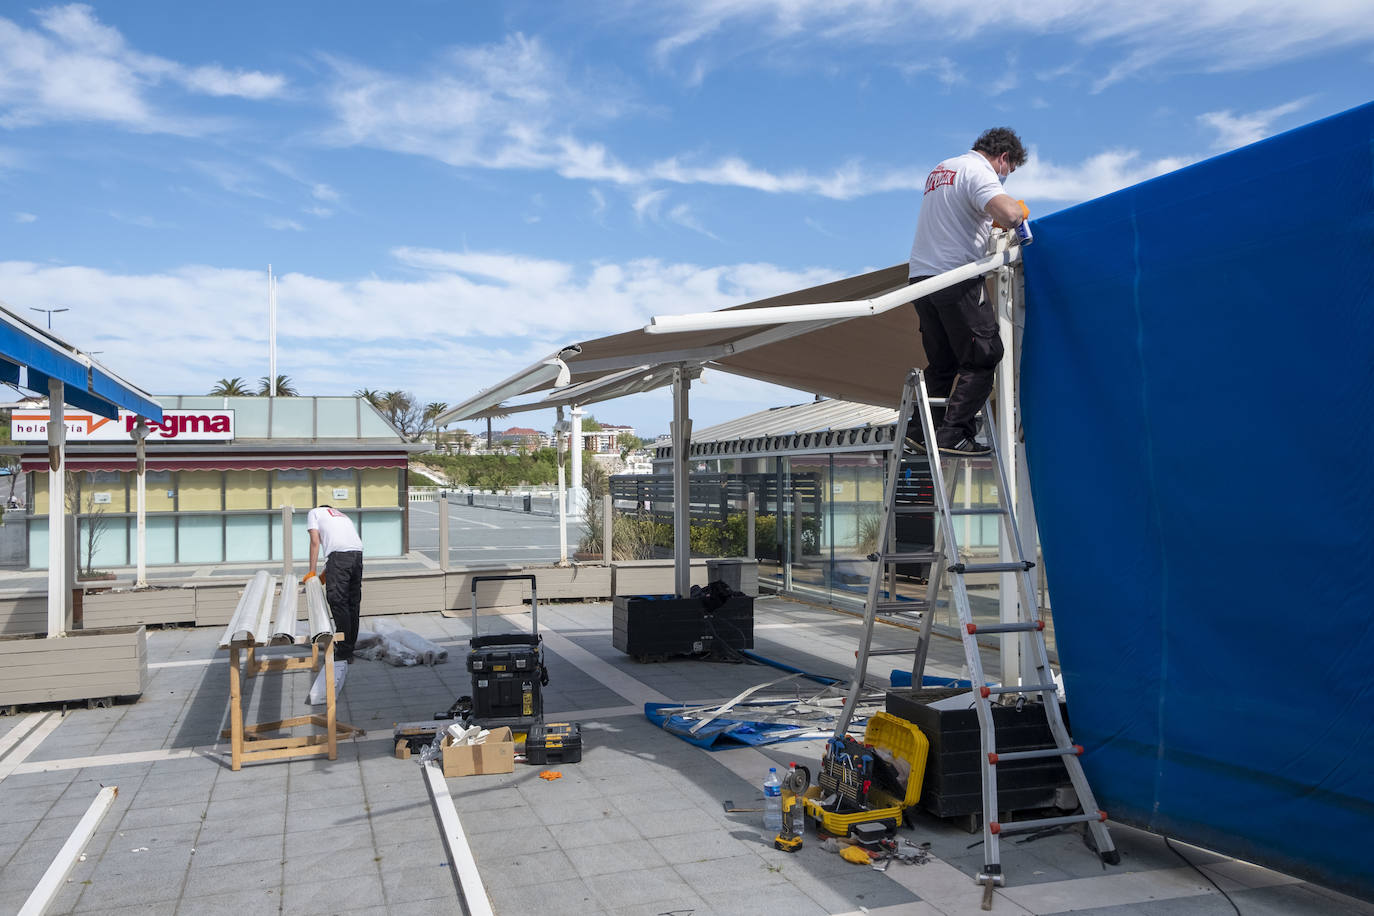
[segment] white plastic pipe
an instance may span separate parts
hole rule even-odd
[[[79,856],[113,803],[118,791],[116,786],[106,786],[101,789],[20,910],[18,916],[41,916],[46,913],[65,883]]]
[[[670,316],[654,316],[644,330],[647,334],[672,333],[800,322],[845,320],[880,314],[1019,260],[1020,248],[1015,246],[974,262],[877,297],[860,300],[718,311]]]

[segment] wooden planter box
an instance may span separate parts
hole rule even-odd
[[[173,587],[174,588],[127,589],[103,591],[87,591],[82,598],[83,625],[85,629],[156,624],[197,623],[195,592],[192,588]]]
[[[0,706],[139,696],[145,690],[147,676],[146,630],[143,625],[75,631],[64,637],[49,639],[40,635],[0,636]]]

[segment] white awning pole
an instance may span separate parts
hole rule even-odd
[[[65,435],[64,400],[64,382],[50,377],[48,381],[49,405],[48,440],[49,461],[48,562],[47,632],[49,638],[65,636],[66,597],[63,592],[67,588],[66,565],[65,505],[66,495],[64,457]]]
[[[573,405],[569,411],[570,421],[569,441],[571,472],[569,487],[570,515],[576,518],[582,517],[584,513],[583,498],[583,456],[582,411],[577,405]]]
[[[148,434],[146,419],[140,416],[131,434],[136,441],[136,510],[137,514],[136,531],[137,568],[135,587],[142,588],[147,587],[146,576],[146,438]]]
[[[823,320],[846,320],[880,314],[974,277],[978,277],[1019,260],[1021,247],[1014,246],[971,263],[874,298],[852,301],[755,308],[743,308],[670,316],[654,316],[643,330],[648,334],[671,333]]]
[[[688,460],[691,432],[691,422],[689,414],[689,396],[690,378],[685,366],[681,366],[675,371],[673,392],[674,415],[672,425],[672,452],[674,507],[674,546],[675,594],[679,597],[690,596],[690,465]]]

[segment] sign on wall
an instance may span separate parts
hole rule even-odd
[[[149,422],[149,441],[167,440],[184,441],[228,441],[233,439],[234,411],[166,410],[160,423]],[[91,413],[68,410],[63,414],[68,442],[106,441],[132,443],[131,434],[138,415],[121,409],[118,419],[110,419]],[[48,412],[14,410],[11,420],[11,437],[13,441],[46,441],[48,432]]]

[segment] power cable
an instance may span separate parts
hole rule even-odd
[[[1203,872],[1200,867],[1190,860],[1178,849],[1172,844],[1169,837],[1165,836],[1163,838],[1167,847],[1176,854],[1179,858],[1210,883],[1231,905],[1237,916],[1242,916],[1241,912],[1233,898],[1210,876]]]

